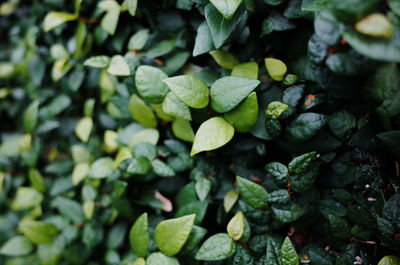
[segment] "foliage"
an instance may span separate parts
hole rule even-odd
[[[0,263],[6,265],[29,264],[33,265],[84,264],[156,265],[201,264],[292,265],[305,263],[326,265],[375,264],[399,264],[400,240],[400,70],[400,2],[396,0],[139,0],[66,1],[62,0],[8,0],[0,3],[0,204]]]

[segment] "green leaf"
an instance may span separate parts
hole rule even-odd
[[[400,130],[396,130],[398,131],[388,131],[378,134],[377,137],[398,157],[400,157]]]
[[[107,157],[102,157],[104,158],[100,158],[93,162],[90,169],[89,175],[91,178],[100,179],[109,177],[113,172],[114,168],[113,161],[112,159]]]
[[[43,25],[45,33],[61,25],[66,22],[74,20],[75,20],[79,17],[75,14],[73,14],[61,12],[57,12],[51,11],[53,12],[48,13],[44,19]]]
[[[140,98],[135,94],[132,94],[129,101],[129,109],[133,118],[138,122],[144,126],[149,128],[153,128],[157,127],[157,119],[154,113],[150,107]]]
[[[153,169],[154,173],[159,176],[164,177],[171,177],[176,175],[175,171],[170,167],[162,161],[158,159],[154,159],[156,160],[152,160],[151,162]]]
[[[156,44],[149,49],[146,54],[146,57],[154,59],[154,58],[165,55],[169,53],[174,49],[176,41],[175,39],[170,39],[168,40],[164,40]]]
[[[28,173],[29,180],[31,184],[31,186],[41,193],[44,193],[46,189],[46,185],[43,177],[40,172],[36,169],[30,169]]]
[[[147,213],[144,213],[140,216],[139,216],[133,225],[130,231],[129,236],[130,243],[132,251],[136,256],[143,257],[147,256],[149,250],[149,246],[150,240],[148,228],[148,220]]]
[[[194,222],[196,225],[200,225],[204,218],[208,208],[209,202],[210,201],[205,200],[203,201],[195,200],[190,202],[186,202],[184,205],[179,208],[176,214],[176,217],[179,217],[184,216],[190,214],[195,214],[196,216]]]
[[[101,21],[101,26],[104,30],[106,32],[110,34],[110,35],[114,35],[115,32],[118,24],[120,13],[120,9],[121,9],[117,1],[101,1],[104,2],[112,3],[112,7],[107,11],[105,15]]]
[[[204,177],[201,177],[197,179],[195,183],[195,190],[197,195],[200,200],[200,201],[204,201],[209,193],[211,189],[212,185],[212,183],[209,179]]]
[[[241,4],[242,0],[210,0],[210,1],[215,7],[223,16],[224,18],[228,20],[231,19],[235,12],[239,6]]]
[[[209,96],[209,91],[207,85],[197,77],[188,75],[180,75],[163,80],[175,95],[187,105],[193,108],[203,108],[207,106],[209,101],[208,94]]]
[[[298,205],[294,203],[290,205],[276,205],[272,206],[272,212],[274,217],[278,220],[283,223],[289,223],[294,221],[301,217],[304,213],[304,209],[302,208]]]
[[[85,60],[84,63],[85,66],[88,66],[96,68],[104,68],[108,66],[110,62],[110,57],[108,56],[94,56]]]
[[[232,54],[224,50],[213,50],[215,51],[210,51],[209,53],[213,58],[216,62],[217,64],[223,68],[229,69],[233,69],[238,63],[239,65],[239,60]]]
[[[399,265],[400,263],[400,258],[397,256],[386,256],[384,257],[379,261],[378,265]]]
[[[398,0],[389,0],[388,3],[389,6],[394,13],[396,13],[396,15],[400,16],[400,1]]]
[[[66,198],[62,197],[58,197],[52,201],[52,207],[56,207],[60,214],[66,217],[72,221],[76,224],[79,224],[83,222],[85,218],[84,219],[84,214],[81,205],[77,202],[73,200]]]
[[[291,242],[289,237],[286,237],[282,245],[280,252],[280,260],[282,265],[298,265],[299,263],[299,259],[295,249]]]
[[[135,16],[136,14],[137,7],[138,3],[138,0],[125,0],[125,2],[127,5],[129,14],[132,16]]]
[[[193,251],[203,239],[207,232],[208,231],[204,228],[194,225],[190,234],[186,242],[181,251],[184,253],[187,253]]]
[[[245,100],[232,110],[224,114],[224,118],[230,123],[232,124],[236,131],[243,133],[251,130],[254,126],[256,124],[258,112],[258,104],[256,92],[252,92]]]
[[[195,257],[198,260],[213,261],[222,260],[227,258],[234,254],[236,250],[236,246],[234,242],[227,234],[223,233],[218,234],[214,235],[207,239],[202,245],[197,253]]]
[[[208,52],[215,49],[215,48],[211,34],[211,33],[206,21],[202,22],[197,29],[197,34],[196,36],[194,48],[192,54],[194,57]]]
[[[329,121],[329,126],[331,130],[337,137],[341,138],[345,137],[347,133],[349,133],[350,130],[355,128],[356,126],[356,119],[352,113],[345,111],[338,111],[332,115]]]
[[[265,58],[265,65],[269,75],[270,75],[273,80],[278,81],[282,81],[287,71],[287,68],[285,64],[281,60],[272,58]]]
[[[221,113],[226,112],[233,109],[253,91],[260,83],[260,81],[241,77],[228,76],[219,79],[213,83],[210,90],[211,102],[211,107],[216,111]]]
[[[193,142],[194,140],[194,133],[189,121],[179,118],[175,118],[172,124],[172,130],[175,136],[180,139],[189,142]]]
[[[274,119],[278,119],[284,111],[286,111],[289,107],[290,106],[286,104],[279,101],[272,101],[268,106],[265,112],[267,118]]]
[[[91,117],[84,117],[80,119],[76,125],[75,130],[75,132],[78,138],[83,142],[87,142],[89,139],[93,126],[93,121]]]
[[[141,50],[145,45],[149,37],[149,30],[147,29],[142,29],[138,31],[129,39],[128,44],[128,49],[131,50]]]
[[[218,49],[222,47],[240,23],[244,23],[247,19],[247,15],[246,11],[240,8],[234,14],[231,19],[227,20],[223,17],[213,5],[209,4],[205,7],[205,15],[208,26],[216,49]]]
[[[227,192],[224,197],[224,201],[223,203],[225,212],[229,212],[233,207],[237,201],[239,197],[239,193],[237,191],[233,190],[228,192]]]
[[[279,264],[280,259],[280,255],[281,243],[277,238],[272,236],[268,236],[267,241],[266,261],[265,265],[274,265]]]
[[[162,81],[168,77],[163,71],[151,66],[143,65],[138,67],[135,74],[135,81],[136,87],[141,97],[149,102],[153,104],[158,104],[162,102],[164,98],[167,94],[169,90],[168,88]]]
[[[296,142],[308,140],[318,132],[321,128],[325,126],[328,121],[327,117],[325,115],[314,113],[303,113],[298,116],[288,125],[287,130],[288,136],[291,140]]]
[[[227,232],[230,237],[234,240],[237,241],[241,239],[243,235],[244,231],[244,218],[245,218],[242,212],[238,212],[229,222],[227,226]]]
[[[146,265],[146,260],[143,258],[135,258],[137,259],[133,260],[131,265]]]
[[[145,157],[133,157],[126,171],[131,174],[137,174],[142,175],[146,174],[151,171],[152,167],[152,166],[149,160]]]
[[[287,190],[281,189],[277,190],[275,190],[268,194],[267,201],[269,203],[279,203],[283,204],[288,202],[290,199],[290,195]]]
[[[111,59],[111,60],[108,66],[107,71],[109,74],[119,76],[128,76],[131,74],[129,65],[128,64],[124,58],[120,55],[114,55]]]
[[[179,261],[175,258],[173,257],[169,257],[160,252],[156,252],[154,253],[150,254],[146,261],[146,265],[180,265]]]
[[[263,21],[261,31],[261,36],[265,36],[273,32],[274,31],[284,31],[294,29],[297,27],[296,24],[291,21],[285,16],[283,15],[279,12],[273,9],[268,17],[268,18]]]
[[[392,23],[387,17],[382,14],[377,13],[373,13],[362,19],[355,24],[355,28],[357,31],[366,35],[374,37],[387,38],[389,39],[393,37],[393,27]]]
[[[24,220],[19,224],[18,229],[31,241],[36,244],[49,244],[53,242],[56,237],[59,233],[57,228],[55,225],[47,223],[42,221]]]
[[[288,168],[284,165],[278,162],[270,162],[272,163],[268,163],[265,167],[265,169],[267,172],[272,178],[275,183],[281,185],[286,185],[288,182]]]
[[[16,236],[11,238],[7,241],[4,244],[0,249],[0,254],[8,256],[23,256],[27,255],[31,253],[33,249],[33,245],[32,244],[26,237],[22,236]]]
[[[38,120],[39,101],[33,101],[27,108],[24,113],[23,118],[23,123],[25,132],[29,133],[33,133],[37,124]]]
[[[268,203],[267,204],[268,193],[262,186],[251,181],[238,176],[237,175],[236,179],[240,194],[244,201],[251,206],[257,209],[264,209],[267,207]]]
[[[258,74],[259,68],[257,63],[255,62],[245,62],[247,63],[243,63],[235,65],[232,70],[231,76],[243,77],[246,78],[252,79],[256,79],[258,78]]]
[[[194,222],[195,218],[194,214],[176,218],[163,221],[158,224],[155,229],[155,242],[160,250],[165,254],[171,256],[175,255],[180,252],[181,249],[186,242],[192,229]]]
[[[162,108],[164,112],[172,116],[186,120],[191,120],[191,115],[189,107],[178,98],[173,92],[169,92],[165,98],[162,104]]]
[[[213,117],[202,123],[196,133],[193,145],[192,144],[191,156],[204,151],[214,150],[226,144],[232,139],[234,134],[234,130],[233,126],[220,117]]]
[[[14,199],[11,203],[11,207],[14,211],[27,210],[35,207],[40,205],[43,200],[43,196],[40,192],[33,188],[29,187],[18,187],[16,195]]]
[[[302,173],[308,169],[313,161],[317,158],[317,153],[315,152],[310,152],[296,157],[288,164],[289,172],[291,175],[298,174]]]

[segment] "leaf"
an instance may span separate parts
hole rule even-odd
[[[224,118],[230,123],[232,124],[236,131],[243,133],[251,130],[254,126],[256,124],[258,112],[258,104],[256,92],[252,92],[245,100],[232,110],[224,114]]]
[[[193,145],[192,144],[191,156],[204,151],[208,151],[216,149],[226,144],[232,139],[234,134],[234,130],[233,126],[220,117],[213,117],[202,123],[196,133]]]
[[[288,136],[291,140],[296,142],[308,140],[318,132],[321,128],[325,126],[328,121],[325,115],[314,113],[303,113],[298,116],[288,125],[287,130]]]
[[[138,122],[144,126],[149,128],[153,128],[157,127],[157,119],[154,113],[150,107],[140,98],[135,94],[132,94],[129,101],[129,109],[133,118]]]
[[[285,185],[288,183],[288,168],[284,165],[278,162],[270,162],[272,163],[268,163],[265,167],[265,169],[267,172],[272,178],[274,182],[280,185],[282,184]]]
[[[142,29],[138,31],[129,39],[128,44],[128,49],[131,50],[142,50],[145,45],[149,37],[149,30],[147,29]]]
[[[258,78],[258,74],[259,68],[257,63],[255,62],[245,62],[247,63],[243,63],[235,65],[232,70],[231,76],[243,77],[246,78],[252,79],[256,79]]]
[[[160,252],[156,252],[154,253],[150,254],[146,261],[146,265],[180,265],[179,261],[175,258],[173,257],[169,257]]]
[[[230,237],[234,240],[237,241],[241,239],[243,235],[244,231],[244,218],[245,218],[242,212],[238,212],[229,222],[227,226],[227,232]]]
[[[151,171],[152,167],[152,166],[149,160],[145,157],[139,157],[141,156],[137,157],[132,158],[132,159],[126,171],[131,174],[137,174],[142,175],[146,174]]]
[[[239,60],[232,54],[226,51],[222,50],[213,50],[215,51],[210,51],[209,54],[211,55],[218,65],[224,68],[229,69],[233,69],[238,63],[239,65]]]
[[[388,148],[398,157],[400,157],[400,130],[395,130],[397,131],[388,131],[378,134],[377,136],[384,144]]]
[[[72,173],[72,181],[73,185],[78,185],[88,174],[90,170],[90,166],[89,163],[79,163],[75,165],[75,166]]]
[[[155,174],[162,177],[171,177],[176,175],[175,171],[167,165],[162,161],[158,159],[156,159],[151,161],[152,166]]]
[[[175,39],[167,39],[169,40],[164,40],[156,44],[149,49],[146,54],[146,57],[154,59],[154,58],[159,57],[165,55],[169,53],[174,49],[176,41]]]
[[[143,258],[135,258],[137,259],[133,260],[131,265],[146,265],[146,260]]]
[[[349,133],[350,130],[355,128],[356,126],[356,119],[352,113],[345,111],[338,111],[332,115],[329,121],[329,126],[331,130],[337,137],[341,138],[345,137],[347,133]]]
[[[277,238],[272,236],[268,236],[267,239],[267,246],[266,257],[266,261],[265,265],[274,265],[279,264],[280,258],[280,254],[281,244]]]
[[[388,3],[388,4],[392,11],[398,15],[399,17],[400,13],[400,1],[398,0],[389,0]]]
[[[45,181],[43,177],[40,172],[36,169],[30,169],[28,173],[29,180],[33,188],[42,193],[44,193],[46,190],[46,186]],[[1,176],[1,172],[0,174]]]
[[[208,105],[209,100],[208,97],[209,92],[206,84],[198,78],[194,76],[186,75],[181,75],[179,76],[172,77],[163,80],[175,95],[187,105],[194,108],[203,108]]]
[[[45,33],[61,25],[66,22],[74,20],[75,20],[79,17],[75,14],[66,13],[62,12],[57,12],[53,11],[49,13],[48,13],[44,19],[43,25]]]
[[[166,220],[161,222],[156,226],[155,231],[155,242],[160,250],[165,254],[171,256],[175,255],[180,252],[181,249],[186,242],[192,229],[194,223],[195,215],[193,214],[177,218],[171,219]]]
[[[130,243],[132,251],[135,255],[139,257],[143,257],[147,256],[149,249],[149,245],[150,241],[148,227],[148,220],[147,213],[143,213],[143,214],[139,216],[133,225],[130,231],[129,236]]]
[[[246,11],[239,8],[235,13],[230,20],[226,20],[218,11],[212,4],[208,4],[205,9],[205,16],[214,44],[217,49],[221,48],[232,34],[239,24],[245,22],[247,19],[247,15]]]
[[[238,176],[237,175],[236,179],[240,194],[244,201],[251,206],[257,209],[264,209],[267,207],[268,203],[267,204],[268,193],[262,186],[251,181]]]
[[[43,196],[40,192],[33,188],[29,187],[19,187],[17,190],[16,195],[14,199],[11,203],[11,207],[13,211],[27,210],[35,207],[40,205],[43,200]]]
[[[195,186],[195,190],[197,195],[200,200],[200,201],[204,201],[209,193],[211,189],[212,185],[212,182],[208,179],[204,177],[201,177],[196,180]]]
[[[290,195],[287,190],[282,189],[276,190],[275,190],[267,195],[267,202],[270,203],[279,203],[283,204],[289,202],[290,198]]]
[[[273,80],[278,81],[282,81],[287,71],[287,67],[286,66],[281,60],[272,58],[265,58],[265,65],[269,75],[270,75]]]
[[[209,202],[206,200],[202,201],[196,200],[195,201],[187,202],[182,206],[179,209],[176,214],[176,217],[179,217],[191,214],[195,214],[196,216],[194,222],[196,225],[200,225],[204,218],[208,208]]]
[[[108,66],[107,71],[109,74],[119,76],[128,76],[131,74],[129,65],[128,64],[124,58],[120,55],[114,55],[111,59],[111,60]]]
[[[289,172],[291,175],[303,173],[305,171],[310,167],[312,161],[313,162],[317,157],[317,153],[315,152],[310,152],[296,157],[288,164]]]
[[[208,231],[204,228],[194,225],[190,234],[185,244],[182,249],[183,254],[184,253],[187,253],[193,251],[203,239],[207,232]]]
[[[283,223],[289,223],[294,221],[301,217],[304,213],[304,209],[302,208],[298,205],[294,203],[290,205],[277,205],[272,206],[272,212],[275,218],[276,219]]]
[[[208,52],[215,49],[215,48],[211,34],[211,33],[206,21],[202,22],[197,29],[197,34],[195,40],[194,48],[192,54],[194,57]]]
[[[231,19],[235,12],[239,6],[241,4],[242,0],[210,0],[210,1],[215,7],[223,16],[224,18],[228,20]]]
[[[75,132],[78,138],[83,142],[87,142],[89,139],[93,126],[93,121],[91,117],[84,117],[80,119],[76,125],[75,130]]]
[[[114,168],[112,159],[107,157],[102,157],[104,158],[100,158],[93,162],[90,169],[89,176],[89,177],[97,179],[100,179],[109,177],[113,172]]]
[[[175,136],[180,139],[189,142],[193,142],[194,140],[194,133],[189,121],[179,118],[175,118],[172,124],[172,130]]]
[[[268,106],[265,112],[266,117],[272,119],[278,119],[284,111],[285,112],[289,107],[290,106],[279,101],[272,101]]]
[[[397,256],[386,256],[384,257],[379,261],[378,265],[399,265],[400,263],[400,258]]]
[[[24,221],[20,222],[18,227],[21,232],[31,241],[36,244],[49,244],[53,242],[55,238],[59,233],[57,228],[55,225],[51,224],[42,221],[22,220]]]
[[[234,242],[227,234],[223,233],[218,234],[214,235],[207,239],[202,245],[197,253],[195,257],[198,260],[213,261],[222,260],[227,258],[234,254],[236,250],[236,246]]]
[[[108,56],[94,56],[89,58],[84,61],[84,65],[87,66],[98,68],[104,68],[108,66],[110,62],[110,57]]]
[[[128,8],[128,11],[131,16],[135,16],[136,14],[137,7],[138,1],[139,0],[125,0],[126,3]]]
[[[121,9],[117,1],[104,1],[102,2],[107,2],[112,3],[112,7],[107,11],[105,15],[101,21],[101,26],[105,32],[109,33],[110,35],[114,35],[115,32],[118,24],[120,13],[120,9]]]
[[[286,17],[279,12],[275,11],[277,10],[272,10],[268,18],[263,21],[261,31],[261,36],[265,36],[273,32],[274,31],[284,31],[294,29],[297,27],[296,24],[291,21]]]
[[[233,190],[228,192],[227,192],[224,197],[224,201],[223,203],[225,212],[229,212],[233,207],[237,201],[239,197],[239,193],[237,191]]]
[[[37,127],[38,117],[39,101],[33,101],[27,108],[24,113],[23,118],[23,123],[25,132],[29,133],[33,133],[35,129],[36,125]]]
[[[52,201],[52,207],[55,207],[60,213],[62,215],[74,222],[75,224],[79,224],[83,222],[84,220],[84,216],[81,205],[75,201],[67,198],[62,197],[58,197]]]
[[[393,26],[391,21],[385,16],[381,14],[377,13],[373,13],[362,19],[355,24],[355,29],[359,32],[369,36],[376,37],[385,38],[389,39],[393,37]]]
[[[280,260],[282,265],[298,265],[299,263],[299,259],[295,249],[291,242],[289,237],[286,237],[282,245],[280,252]]]
[[[161,81],[169,77],[165,73],[157,68],[150,66],[142,65],[137,68],[135,75],[135,81],[136,87],[141,97],[151,103],[156,104],[161,103],[169,91],[168,87]]]
[[[231,110],[235,107],[251,93],[261,82],[257,80],[239,77],[228,76],[219,79],[213,83],[210,90],[211,102],[211,107],[216,111],[222,113]]]
[[[33,245],[32,244],[26,237],[22,236],[16,236],[11,238],[7,241],[4,244],[0,249],[0,254],[8,256],[23,256],[27,255],[31,253],[33,249]]]

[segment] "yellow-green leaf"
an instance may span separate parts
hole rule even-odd
[[[157,126],[157,120],[155,115],[151,108],[140,98],[135,94],[133,94],[130,99],[129,103],[129,107],[131,114],[134,119],[145,127],[154,128]]]
[[[75,128],[75,132],[78,138],[83,142],[87,142],[89,138],[90,134],[92,130],[93,125],[93,121],[91,117],[82,117],[78,122]]]
[[[287,66],[280,60],[272,58],[266,58],[265,60],[265,64],[268,72],[272,79],[276,81],[282,81],[287,71]]]
[[[129,237],[130,239],[130,243],[132,251],[136,256],[143,257],[147,256],[149,248],[150,238],[149,239],[148,222],[148,218],[147,213],[143,213],[142,215],[138,217],[138,218],[133,225],[130,231]]]
[[[357,31],[366,35],[374,37],[387,38],[392,38],[393,36],[394,30],[392,22],[384,15],[379,13],[375,13],[367,16],[356,23],[355,27]]]
[[[44,31],[47,32],[59,26],[68,21],[71,21],[76,19],[79,17],[75,14],[61,12],[57,12],[53,11],[53,12],[48,13],[45,18],[43,23]]]
[[[177,118],[173,121],[172,126],[172,130],[176,137],[180,139],[185,141],[192,142],[194,141],[194,133],[189,121],[179,118]]]
[[[256,79],[258,78],[258,74],[259,68],[257,63],[255,62],[245,62],[247,63],[242,63],[235,66],[234,67],[232,70],[231,76],[243,77],[245,78]]]
[[[231,53],[224,50],[213,50],[215,51],[210,51],[209,53],[217,63],[220,66],[227,69],[232,69],[237,65],[239,64],[239,60],[232,54]]]
[[[248,132],[253,128],[257,121],[258,109],[258,104],[256,92],[252,92],[246,99],[235,108],[229,112],[225,113],[224,117],[228,122],[232,124],[236,131],[241,132]]]
[[[242,212],[238,212],[229,222],[227,226],[227,230],[228,234],[233,240],[237,241],[243,236],[244,230],[244,216]]]

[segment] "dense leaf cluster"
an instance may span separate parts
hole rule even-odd
[[[321,265],[395,265],[400,264],[400,72],[400,0],[354,0],[74,0],[7,0],[0,5],[0,265],[98,265],[177,265],[181,264],[278,265],[316,264]]]

